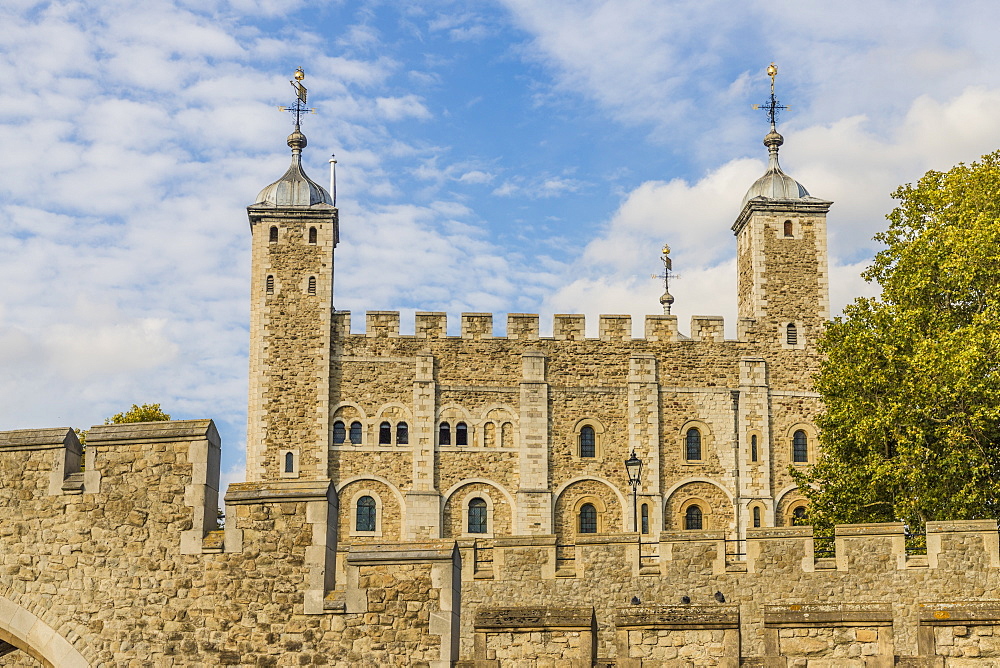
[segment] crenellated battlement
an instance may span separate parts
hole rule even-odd
[[[401,338],[435,339],[442,338],[477,340],[499,339],[522,340],[546,339],[572,341],[588,340],[615,341],[641,340],[662,342],[695,341],[718,343],[726,341],[724,333],[724,319],[720,316],[691,316],[689,337],[679,332],[677,315],[645,315],[644,320],[644,333],[642,337],[632,337],[632,316],[620,314],[603,314],[598,317],[598,337],[586,337],[586,316],[582,314],[555,314],[552,318],[552,334],[549,338],[540,336],[540,318],[539,314],[507,313],[505,335],[494,334],[494,313],[461,313],[460,335],[448,335],[448,315],[443,312],[416,312],[414,316],[414,334],[401,334],[401,316],[399,311],[366,311],[363,331],[354,330],[351,311],[334,311],[333,316],[333,330],[335,339],[353,336],[373,338]]]

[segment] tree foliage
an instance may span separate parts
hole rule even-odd
[[[811,500],[810,521],[822,531],[835,523],[900,521],[915,529],[928,520],[995,518],[1000,510],[1000,150],[969,165],[961,164],[946,172],[929,171],[916,185],[902,185],[893,195],[899,205],[887,216],[889,228],[874,238],[886,245],[862,276],[883,286],[880,299],[858,298],[829,327],[819,346],[825,357],[816,383],[827,407],[820,419],[822,454],[810,472],[796,476],[803,491]]]
[[[105,419],[105,424],[117,424],[162,421],[167,421],[171,419],[169,415],[163,412],[159,403],[147,404],[140,405],[134,404],[126,411],[116,414],[109,418]]]

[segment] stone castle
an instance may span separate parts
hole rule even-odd
[[[252,241],[250,381],[246,480],[225,491],[226,527],[218,528],[220,441],[211,420],[95,426],[89,431],[85,453],[71,428],[0,432],[0,665],[91,666],[241,665],[431,666],[1000,666],[1000,546],[996,521],[928,523],[926,555],[909,552],[902,524],[838,526],[833,549],[817,552],[810,527],[799,525],[808,508],[789,471],[815,461],[820,400],[810,384],[819,362],[815,342],[829,316],[825,219],[832,203],[815,197],[780,169],[772,114],[768,171],[749,188],[734,222],[738,267],[736,340],[725,339],[721,317],[695,316],[683,335],[664,295],[665,314],[645,316],[644,337],[634,339],[629,315],[601,315],[596,339],[586,337],[583,315],[555,315],[551,337],[542,337],[537,314],[507,314],[505,335],[498,336],[489,313],[462,313],[460,336],[448,336],[445,313],[417,312],[413,335],[402,335],[399,312],[367,312],[363,333],[352,328],[351,313],[333,309],[333,280],[340,216],[328,192],[306,176],[300,160],[307,140],[295,124],[290,168],[248,207]]]

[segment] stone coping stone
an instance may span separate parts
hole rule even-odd
[[[556,545],[556,535],[552,534],[546,535],[516,536],[495,537],[494,541],[494,547],[501,548],[533,547],[538,546],[552,547]]]
[[[636,628],[678,630],[715,629],[739,629],[739,605],[670,605],[648,606],[638,605],[616,609],[614,625],[618,628]]]
[[[596,534],[578,534],[576,537],[576,544],[581,545],[600,545],[623,544],[638,544],[639,538],[639,533],[600,533]]]
[[[106,446],[122,441],[137,442],[153,442],[207,439],[217,444],[221,441],[213,420],[208,419],[185,420],[99,425],[92,426],[87,435],[87,444]]]
[[[351,545],[347,557],[347,563],[352,566],[385,564],[386,563],[451,561],[456,557],[457,549],[456,541],[435,541],[419,543],[390,543]]]
[[[750,528],[746,528],[746,536],[747,540],[788,539],[810,538],[813,537],[813,526],[795,526],[793,527],[772,527]]]
[[[691,530],[673,531],[661,532],[659,536],[660,542],[706,541],[721,541],[725,540],[725,532],[707,530],[703,531]]]
[[[870,536],[901,536],[905,535],[905,528],[902,522],[892,522],[890,523],[850,524],[839,524],[835,526],[835,537],[841,537]]]
[[[920,616],[921,624],[940,625],[949,625],[958,623],[995,622],[1000,621],[1000,600],[987,600],[985,601],[965,601],[941,603],[920,603]]]
[[[284,481],[230,483],[225,498],[225,503],[231,505],[252,504],[265,502],[285,502],[327,500],[331,490],[331,481],[308,481],[290,480]]]
[[[555,607],[541,606],[539,607],[522,607],[480,608],[476,613],[474,623],[475,631],[496,630],[500,631],[521,630],[549,630],[553,629],[570,630],[592,630],[594,623],[594,611],[592,607]]]
[[[78,438],[72,429],[67,427],[17,430],[0,432],[0,448],[15,450],[40,450],[57,449],[69,445],[79,445]]]
[[[941,533],[982,532],[994,532],[998,531],[998,523],[996,519],[986,519],[982,520],[963,520],[941,521],[928,521],[926,524],[926,533]]]
[[[851,603],[829,604],[804,604],[764,605],[764,627],[828,626],[833,625],[860,626],[891,626],[893,620],[891,603]]]

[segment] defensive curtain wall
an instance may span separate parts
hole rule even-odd
[[[0,432],[0,661],[5,665],[91,666],[231,665],[442,666],[1000,666],[1000,551],[996,521],[928,523],[926,555],[908,555],[900,524],[838,526],[834,555],[817,559],[810,527],[747,529],[746,555],[727,557],[723,532],[714,531],[659,532],[653,551],[641,556],[637,534],[613,532],[578,537],[570,555],[557,555],[555,535],[497,537],[487,554],[471,539],[355,545],[339,556],[335,544],[338,497],[330,483],[295,480],[232,484],[225,495],[226,529],[216,530],[220,442],[211,420],[96,426],[89,433],[82,473],[80,444],[69,428]]]

